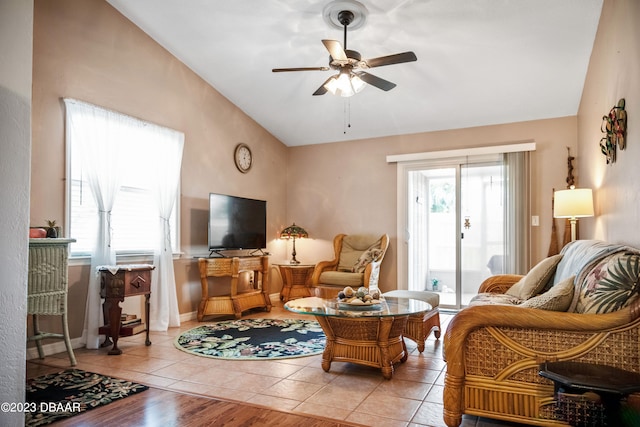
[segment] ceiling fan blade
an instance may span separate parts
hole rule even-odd
[[[272,72],[286,72],[305,71],[327,71],[331,69],[328,67],[297,67],[295,68],[276,68],[272,69]]]
[[[365,72],[358,72],[355,73],[359,78],[365,82],[382,90],[388,91],[396,87],[396,84]]]
[[[409,62],[417,61],[417,58],[414,52],[408,51],[410,52],[405,52],[386,56],[369,59],[365,61],[369,68],[402,63]]]
[[[332,40],[322,40],[322,42],[327,50],[328,50],[331,56],[335,60],[348,60],[347,56],[342,46],[338,41]]]
[[[325,86],[333,77],[334,76],[330,77],[312,94],[315,96],[320,95],[324,95],[328,91]]]

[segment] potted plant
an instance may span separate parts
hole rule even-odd
[[[48,226],[46,230],[46,237],[49,238],[57,238],[58,236],[58,231],[56,225],[56,221],[54,220],[47,220],[47,224]]]

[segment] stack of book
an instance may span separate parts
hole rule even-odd
[[[146,330],[146,324],[141,321],[143,320],[139,318],[134,314],[122,314],[121,321],[120,336],[130,336],[142,332]]]
[[[120,336],[129,336],[137,334],[141,332],[146,331],[146,324],[139,318],[134,314],[124,314],[124,312],[121,316]],[[107,327],[101,327],[100,332],[101,334],[109,332]]]

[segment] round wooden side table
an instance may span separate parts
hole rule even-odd
[[[280,299],[285,302],[295,298],[308,297],[313,295],[312,288],[311,279],[315,266],[314,264],[301,264],[279,263],[278,266],[282,280],[282,289],[280,295]]]

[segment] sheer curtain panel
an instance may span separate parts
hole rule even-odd
[[[110,216],[116,196],[120,188],[120,168],[125,165],[118,160],[123,157],[123,144],[117,143],[125,138],[127,125],[131,123],[128,117],[75,100],[65,99],[66,113],[66,143],[75,145],[82,157],[83,171],[90,185],[98,210],[99,217],[96,244],[92,254],[83,335],[88,349],[99,349],[99,337],[98,330],[103,321],[99,276],[96,268],[101,265],[113,265],[117,262],[115,252],[111,246]]]
[[[154,264],[157,270],[152,274],[150,304],[150,331],[165,331],[170,327],[180,326],[180,319],[178,307],[173,260],[170,224],[169,218],[172,212],[179,188],[182,155],[184,142],[184,134],[170,129],[158,127],[154,132],[156,146],[161,145],[165,154],[157,159],[152,187],[156,199],[160,223],[159,228],[158,245],[154,253]]]

